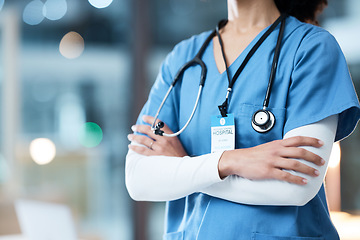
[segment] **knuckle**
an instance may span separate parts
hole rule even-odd
[[[299,162],[295,160],[292,162],[292,168],[295,169],[299,169],[301,166],[300,162]]]
[[[261,178],[271,178],[273,174],[272,173],[271,169],[266,167],[261,168],[257,169],[258,177]]]
[[[269,177],[270,177],[274,174],[272,174],[272,170],[269,168],[264,168],[266,169],[262,169],[264,170],[262,171],[264,176]]]
[[[138,147],[136,148],[138,152],[138,153],[143,154],[144,154],[146,149],[143,147]]]
[[[282,152],[282,147],[280,146],[276,146],[272,147],[269,151],[269,155],[272,157],[276,157],[281,156]],[[271,158],[267,159],[270,161]]]
[[[144,129],[143,126],[144,125],[137,125],[136,128],[136,132],[138,132],[142,133]]]
[[[265,159],[264,160],[264,161],[266,164],[270,164],[275,160],[273,160],[276,155],[277,155],[275,150],[271,150],[268,152],[269,158]]]
[[[271,168],[276,165],[276,160],[273,158],[270,157],[266,159],[265,158],[264,163],[266,167],[266,170],[271,171]]]
[[[279,156],[280,154],[280,150],[281,152],[280,148],[276,147],[272,148],[270,152],[272,156]]]
[[[133,139],[137,141],[141,141],[142,140],[142,136],[140,135],[134,134]]]
[[[138,135],[136,135],[134,134],[131,138],[131,142],[138,142]]]
[[[285,181],[289,180],[290,178],[290,174],[286,172],[282,171],[281,171],[280,175],[279,173],[281,179]]]
[[[304,142],[304,137],[302,136],[296,136],[295,138],[296,142],[300,143]]]
[[[142,144],[146,145],[145,144],[148,140],[147,141],[147,137],[142,136],[138,136],[137,141],[138,143]]]
[[[282,140],[275,140],[274,143],[275,147],[280,147],[284,146],[284,140],[280,139]]]
[[[305,156],[307,154],[307,150],[306,150],[303,148],[299,148],[299,153],[301,156]]]
[[[158,148],[159,153],[160,152],[164,152],[166,148],[164,145],[159,145]]]
[[[317,157],[316,156],[313,156],[309,157],[308,161],[314,163],[318,163],[319,161]]]
[[[282,139],[274,141],[276,144],[282,147],[286,147],[289,143],[290,142],[293,140],[290,138],[288,139]]]

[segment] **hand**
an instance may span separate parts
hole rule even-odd
[[[324,144],[316,138],[304,137],[297,136],[297,137],[274,141],[251,148],[233,150],[224,152],[219,161],[219,173],[221,178],[231,175],[238,175],[238,176],[253,180],[268,179],[275,179],[301,185],[305,185],[307,183],[307,179],[292,174],[284,170],[291,170],[309,175],[310,176],[318,176],[319,172],[315,169],[294,159],[302,159],[320,166],[324,165],[325,161],[317,155],[299,147],[302,146],[320,147]]]
[[[143,146],[134,145],[130,144],[128,148],[140,154],[148,156],[157,155],[169,156],[180,157],[187,156],[187,154],[178,138],[176,137],[171,137],[161,136],[154,134],[149,125],[135,125],[131,127],[133,131],[147,135],[148,136],[141,135],[129,134],[128,138],[131,142],[135,142]],[[148,116],[143,116],[143,120],[151,125],[153,125],[154,117]],[[173,133],[166,124],[162,130],[166,133]],[[160,120],[156,121],[159,122]]]

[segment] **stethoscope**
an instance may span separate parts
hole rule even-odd
[[[225,57],[223,45],[221,37],[219,33],[219,29],[226,25],[227,21],[220,21],[218,25],[207,38],[194,58],[182,66],[177,73],[158,109],[155,115],[153,124],[152,124],[151,129],[155,134],[163,136],[172,137],[178,136],[180,134],[187,128],[193,117],[199,102],[200,97],[205,81],[207,70],[205,63],[201,59],[202,56],[206,48],[215,35],[218,36],[222,54],[224,61],[229,84],[227,91],[226,98],[222,105],[218,106],[222,117],[227,117],[227,110],[229,102],[229,97],[234,83],[252,56],[259,47],[276,27],[281,22],[280,30],[278,36],[276,45],[269,79],[266,93],[262,109],[257,110],[252,116],[251,123],[254,130],[260,133],[265,133],[269,131],[274,127],[276,119],[273,113],[268,108],[271,90],[277,67],[280,51],[282,37],[284,32],[286,15],[282,14],[267,30],[255,44],[249,52],[231,80],[230,79],[227,63]],[[165,102],[176,83],[183,74],[185,70],[194,65],[200,65],[201,69],[200,83],[195,103],[190,116],[188,120],[180,130],[172,134],[168,134],[161,130],[164,126],[164,123],[160,121],[156,124],[160,112]]]

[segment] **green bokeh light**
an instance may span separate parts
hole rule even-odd
[[[103,132],[101,128],[98,124],[91,122],[86,122],[82,127],[80,133],[79,140],[82,145],[88,148],[90,148],[95,147],[99,145],[103,138]]]

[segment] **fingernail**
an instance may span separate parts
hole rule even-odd
[[[131,126],[131,130],[134,131],[136,131],[136,125],[132,125],[134,126]]]
[[[302,179],[302,182],[305,184],[307,184],[308,180],[306,179]]]
[[[129,141],[132,141],[133,139],[133,135],[132,134],[128,134],[127,137]]]
[[[323,159],[321,159],[321,164],[324,165],[325,164],[325,160]]]
[[[317,170],[315,170],[314,173],[317,177],[318,176],[320,175],[320,172]]]
[[[318,140],[318,142],[322,147],[324,144],[325,143],[321,140]]]

